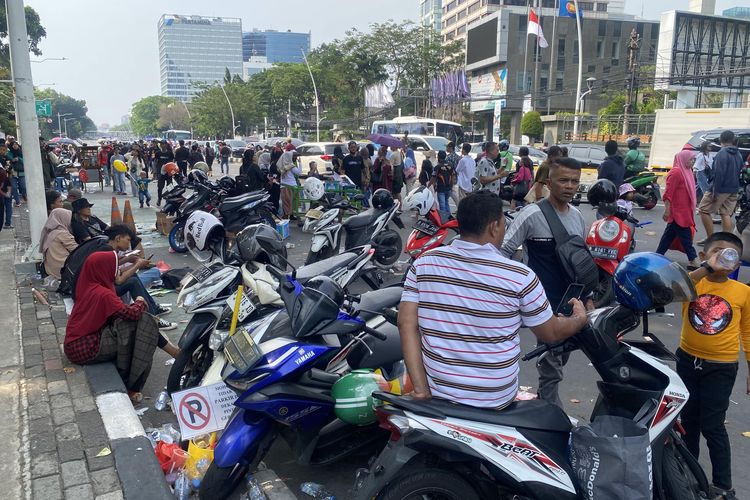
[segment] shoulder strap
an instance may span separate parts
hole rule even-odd
[[[559,217],[549,201],[546,198],[537,203],[549,226],[557,245],[563,243],[570,235],[564,227]]]

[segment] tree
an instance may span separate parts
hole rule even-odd
[[[536,111],[530,111],[523,115],[521,122],[521,133],[528,136],[533,139],[536,139],[542,137],[544,130],[543,124],[541,118],[540,113]]]
[[[50,138],[54,136],[61,135],[67,127],[68,136],[75,139],[83,135],[85,132],[97,129],[92,120],[87,115],[88,110],[85,100],[79,100],[51,89],[35,89],[35,96],[37,100],[50,100],[52,109],[51,124],[44,120],[40,119],[39,123],[40,133],[43,137]],[[58,130],[58,122],[57,118],[58,113],[61,115],[67,115],[60,120],[61,127],[65,123],[61,120],[66,120],[66,124],[62,131]]]
[[[158,123],[161,107],[177,103],[176,99],[158,95],[143,98],[132,105],[130,125],[134,133],[140,136],[145,136],[155,134],[164,129],[159,127]]]
[[[30,52],[37,56],[43,54],[39,48],[39,44],[42,38],[46,37],[46,30],[41,24],[39,15],[31,6],[25,6],[25,13]],[[0,66],[5,67],[9,67],[9,54],[7,18],[5,1],[0,4]]]
[[[159,130],[177,129],[180,130],[190,130],[191,124],[190,115],[183,104],[171,103],[170,104],[162,105],[159,110],[159,117],[156,124]]]

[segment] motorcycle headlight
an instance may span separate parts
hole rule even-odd
[[[606,242],[610,242],[614,240],[618,235],[620,231],[619,225],[613,220],[606,220],[599,226],[598,231],[598,235],[602,240]]]
[[[212,350],[216,351],[220,350],[223,346],[229,334],[229,330],[221,330],[215,329],[210,335],[208,343],[208,347]]]
[[[413,258],[415,258],[436,242],[440,239],[441,235],[438,234],[431,237],[425,244],[418,248],[408,250],[408,254]]]
[[[231,266],[226,266],[213,274],[193,290],[185,294],[183,304],[187,312],[208,302],[214,299],[221,290],[229,285],[239,271],[238,269]]]

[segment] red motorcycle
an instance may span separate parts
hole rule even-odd
[[[447,244],[451,233],[458,234],[458,221],[448,213],[438,211],[434,193],[428,188],[424,186],[420,186],[408,194],[404,201],[404,207],[408,210],[415,210],[419,213],[420,217],[415,223],[412,231],[408,237],[405,248],[405,253],[409,255],[412,261],[428,250]]]

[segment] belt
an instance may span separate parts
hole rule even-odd
[[[736,361],[723,361],[709,360],[691,355],[682,349],[678,347],[676,353],[678,357],[682,357],[687,361],[691,361],[693,364],[695,370],[701,370],[703,364],[730,365],[739,363]]]

